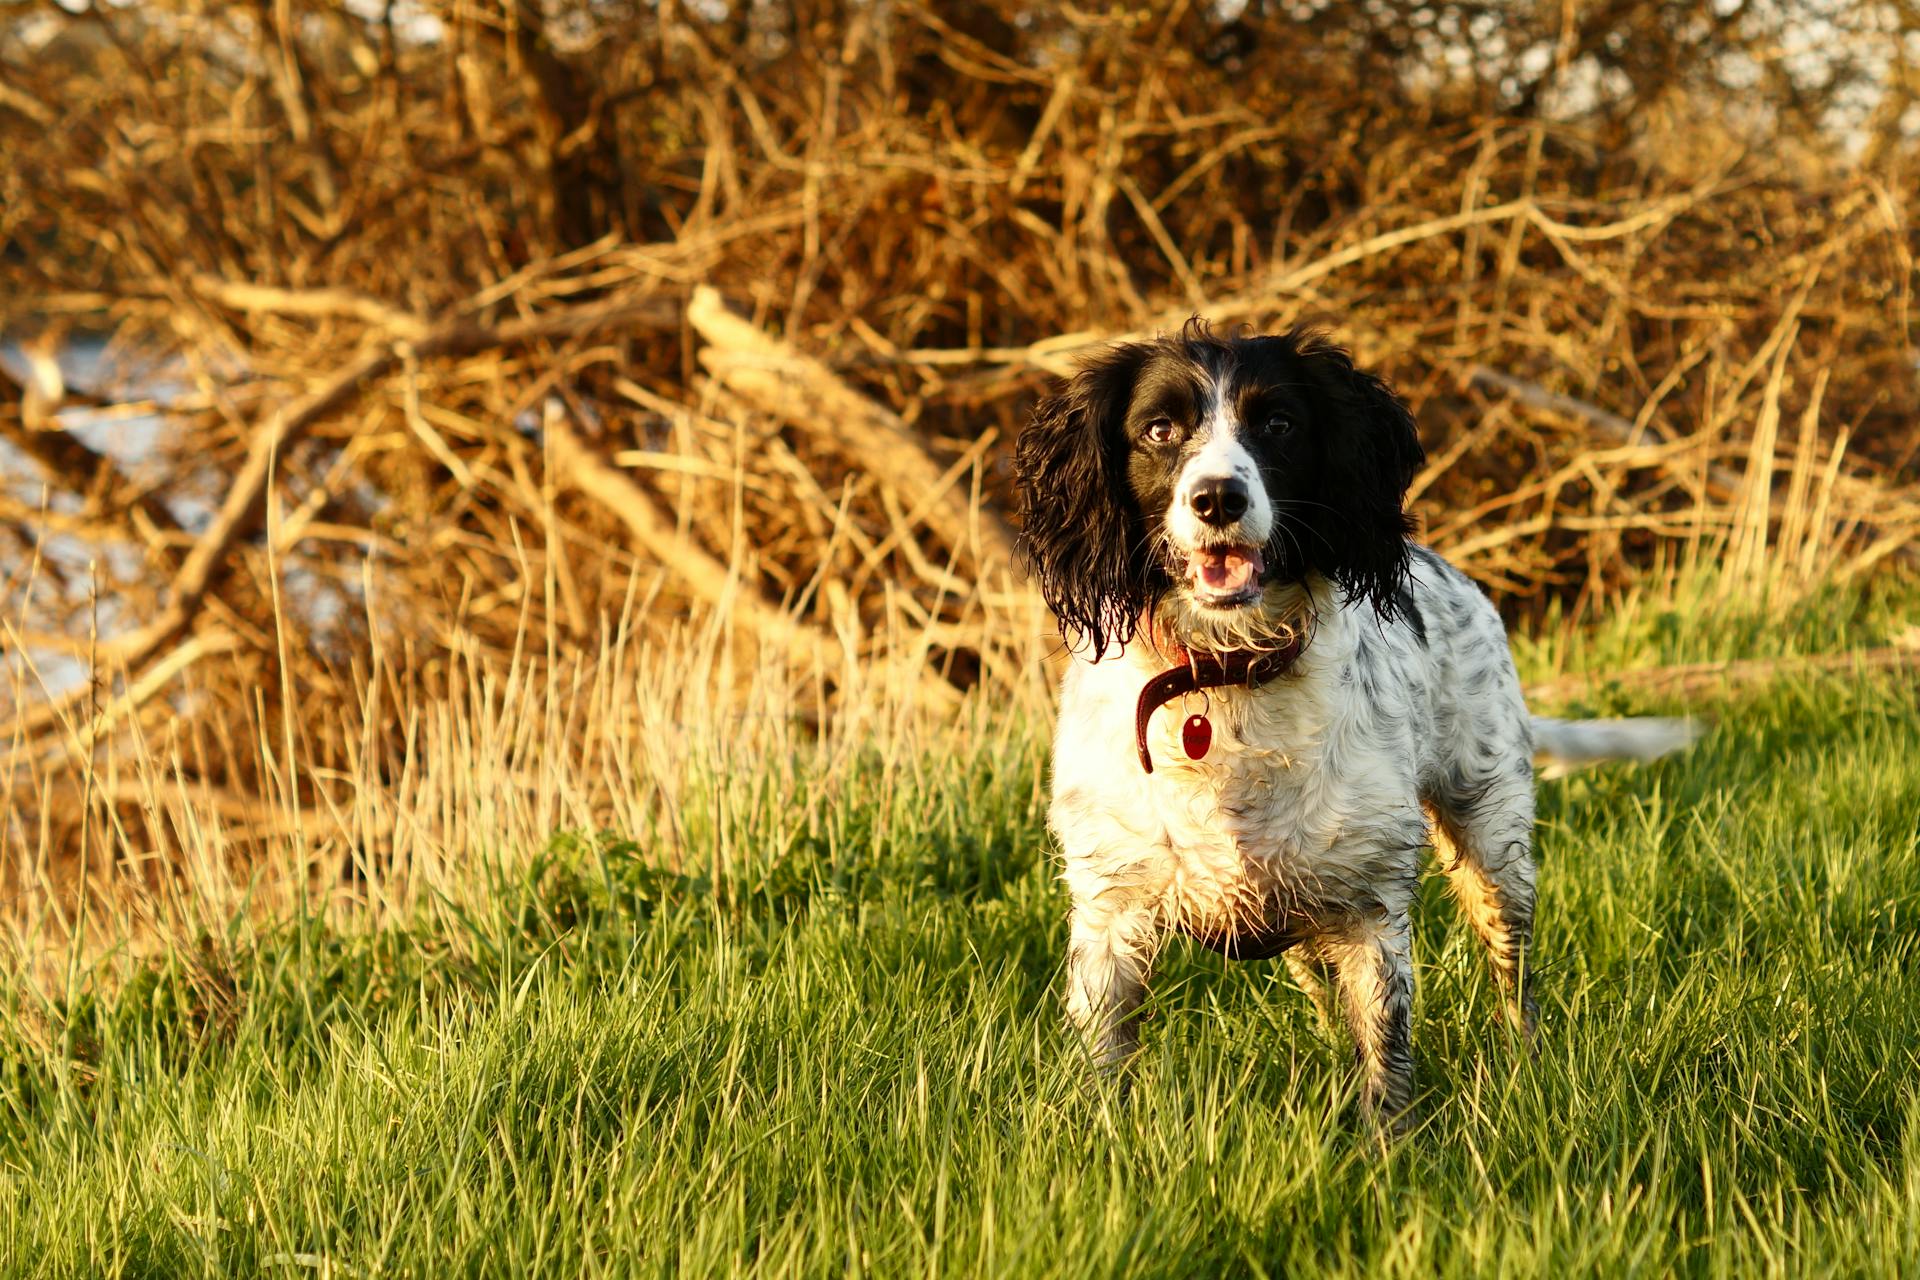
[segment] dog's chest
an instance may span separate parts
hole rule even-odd
[[[1338,836],[1340,808],[1326,771],[1327,727],[1322,717],[1256,700],[1243,693],[1231,699],[1215,698],[1205,714],[1212,728],[1212,745],[1201,759],[1188,759],[1180,746],[1180,715],[1169,715],[1155,736],[1156,772],[1135,790],[1162,831],[1169,852],[1189,875],[1205,873],[1228,880],[1250,875],[1263,882],[1284,880],[1292,873],[1311,873]]]
[[[1233,932],[1293,906],[1311,912],[1359,870],[1344,864],[1357,852],[1343,839],[1367,771],[1348,768],[1337,713],[1307,680],[1253,693],[1238,689],[1171,703],[1153,716],[1148,736],[1156,769],[1147,775],[1134,757],[1128,681],[1116,681],[1112,694],[1096,685],[1070,691],[1057,746],[1054,821],[1068,856],[1068,872],[1131,888],[1152,898],[1170,921],[1203,933]],[[1213,739],[1202,759],[1188,759],[1182,745],[1181,722],[1194,712],[1207,715]]]

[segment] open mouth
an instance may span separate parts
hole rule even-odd
[[[1247,604],[1261,595],[1261,580],[1265,569],[1263,555],[1258,547],[1229,545],[1198,548],[1190,553],[1186,565],[1186,574],[1192,594],[1202,603],[1214,607],[1231,607]]]

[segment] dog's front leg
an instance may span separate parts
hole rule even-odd
[[[1369,1113],[1386,1122],[1402,1124],[1412,1098],[1411,1016],[1413,993],[1409,921],[1405,908],[1388,908],[1360,917],[1322,941],[1322,953],[1332,962],[1344,1010],[1352,1033],[1361,1077],[1362,1101]]]
[[[1125,1061],[1138,1046],[1137,1013],[1145,995],[1147,979],[1159,937],[1154,912],[1124,891],[1111,888],[1075,902],[1071,916],[1068,964],[1067,1014],[1097,1065],[1110,1070]]]

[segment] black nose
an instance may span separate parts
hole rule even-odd
[[[1214,526],[1225,526],[1237,521],[1250,505],[1246,487],[1238,478],[1226,477],[1202,481],[1191,494],[1190,502],[1195,513],[1201,521]]]

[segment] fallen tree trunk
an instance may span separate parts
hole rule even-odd
[[[742,583],[727,565],[679,534],[674,522],[636,482],[601,457],[556,415],[550,416],[544,428],[557,476],[618,519],[645,551],[671,572],[692,596],[713,607],[727,610],[744,625],[806,664],[816,664],[829,670],[840,665],[847,657],[839,643],[819,629],[791,617],[758,598],[751,583]]]
[[[983,582],[1015,566],[1014,531],[996,510],[971,502],[969,493],[927,449],[923,441],[891,411],[849,387],[823,363],[768,334],[728,309],[718,292],[704,285],[695,289],[686,318],[707,345],[700,353],[701,364],[727,389],[758,408],[812,435],[871,474],[904,508],[919,513],[926,528],[974,567]]]
[[[679,535],[674,523],[639,485],[604,459],[555,415],[550,415],[545,430],[557,476],[616,517],[642,547],[677,577],[690,594],[747,627],[772,647],[786,651],[802,669],[812,666],[826,673],[840,670],[860,657],[822,629],[795,618],[760,598],[751,582],[744,582],[724,563]],[[958,692],[944,682],[921,673],[914,683],[916,700],[932,709],[948,710],[958,703]]]

